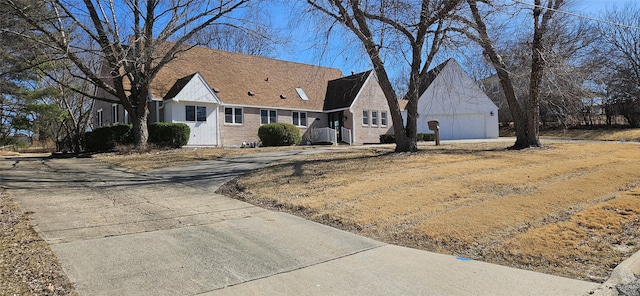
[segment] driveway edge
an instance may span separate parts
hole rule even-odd
[[[616,266],[608,280],[600,285],[597,289],[591,292],[590,295],[604,296],[627,295],[624,293],[620,293],[619,288],[622,286],[629,285],[640,281],[640,257],[640,250],[633,255]]]

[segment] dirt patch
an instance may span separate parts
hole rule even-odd
[[[47,244],[38,235],[31,224],[27,213],[22,213],[13,199],[0,188],[0,295],[77,295],[74,287],[63,272],[59,262]]]
[[[425,146],[420,152],[396,154],[386,149],[352,150],[311,156],[288,163],[268,167],[239,178],[221,188],[220,192],[272,209],[285,211],[332,226],[390,243],[563,276],[597,282],[603,282],[615,266],[639,249],[640,199],[640,157],[640,145],[618,143],[571,143],[553,144],[541,149],[507,150],[504,143]]]

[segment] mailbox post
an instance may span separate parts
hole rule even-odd
[[[439,125],[439,122],[436,120],[430,120],[432,121],[428,121],[428,127],[429,129],[434,131],[435,145],[438,146],[440,145]]]

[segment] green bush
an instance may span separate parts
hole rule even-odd
[[[116,125],[112,126],[98,128],[90,132],[85,133],[85,137],[84,141],[85,147],[85,151],[96,152],[113,150],[118,145],[125,145],[133,143],[133,136],[131,132],[132,125]]]
[[[381,134],[380,137],[380,143],[384,144],[388,144],[395,143],[395,135],[393,134]]]
[[[287,146],[296,145],[300,143],[302,139],[299,129],[295,126],[291,124],[283,123],[272,123],[270,124],[266,124],[261,126],[258,131],[258,135],[261,141],[263,146]]]
[[[381,135],[380,136],[380,143],[387,144],[395,143],[395,135],[393,134],[383,134]],[[418,142],[423,141],[434,141],[434,134],[424,133],[418,133],[417,136],[417,140]]]
[[[435,141],[435,135],[430,133],[418,133],[417,136],[417,141]]]
[[[190,130],[189,126],[183,123],[156,122],[149,125],[149,142],[161,147],[166,147],[179,148],[187,144],[189,139],[190,134]]]

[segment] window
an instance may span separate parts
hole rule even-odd
[[[124,123],[125,124],[129,124],[129,119],[128,112],[125,108],[124,113],[123,119]]]
[[[387,112],[385,111],[381,111],[380,115],[381,117],[381,126],[386,127],[387,125]]]
[[[302,126],[306,127],[307,125],[307,116],[306,112],[293,112],[293,124],[297,126]]]
[[[195,106],[191,106],[187,105],[188,106],[185,106],[186,115],[185,117],[186,121],[196,121],[196,115]]]
[[[242,124],[243,122],[243,109],[241,108],[225,108],[225,123],[230,124]]]
[[[206,107],[204,106],[192,106],[186,105],[188,106],[185,106],[186,117],[186,121],[192,121],[205,122],[206,120]]]
[[[499,83],[495,81],[494,80],[491,84],[491,92],[494,93],[499,93],[500,90]]]
[[[196,109],[196,121],[201,122],[206,122],[206,106],[197,106]]]
[[[369,111],[367,110],[363,110],[362,125],[369,125]]]
[[[371,111],[371,120],[372,126],[377,126],[378,124],[378,112],[376,111]]]
[[[261,124],[265,124],[278,122],[277,121],[277,112],[274,110],[261,110]]]
[[[114,124],[119,123],[119,105],[117,104],[113,104],[112,107],[112,123]]]
[[[103,125],[103,109],[99,109],[98,111],[97,109],[97,117],[96,115],[97,121],[97,126],[100,127]]]
[[[308,97],[307,95],[302,88],[295,88],[297,92],[301,99],[306,101],[307,99],[308,101]]]

